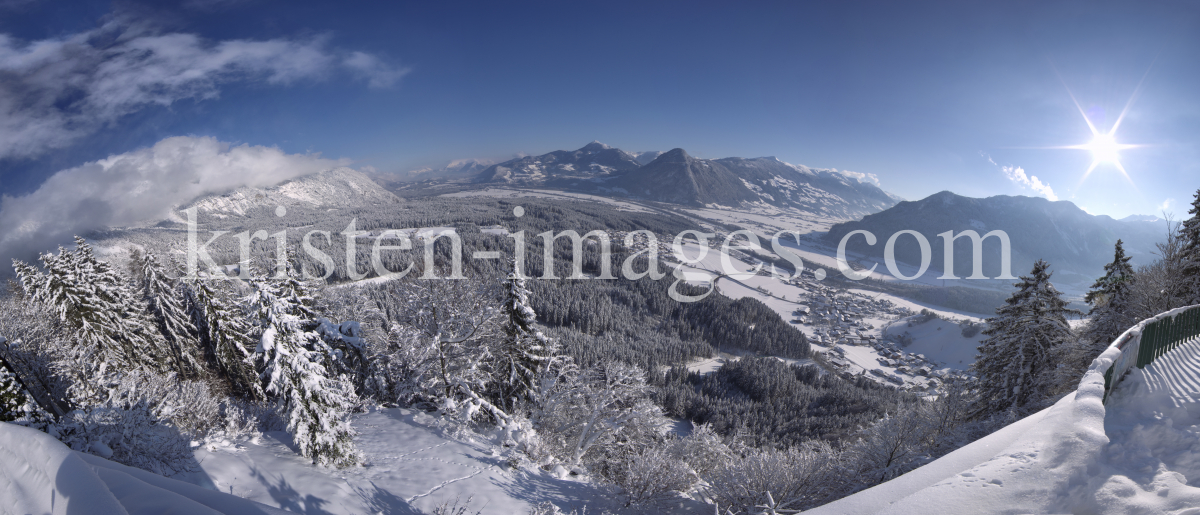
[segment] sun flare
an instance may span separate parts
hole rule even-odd
[[[1120,160],[1119,151],[1130,148],[1134,148],[1138,145],[1121,144],[1116,141],[1114,133],[1116,128],[1107,133],[1098,132],[1093,128],[1093,138],[1091,142],[1085,144],[1066,147],[1090,151],[1092,155],[1092,162],[1084,174],[1081,183],[1100,165],[1105,164],[1113,166],[1123,174],[1127,179],[1131,180]]]
[[[1086,145],[1087,149],[1091,151],[1094,161],[1098,163],[1112,163],[1119,162],[1119,154],[1120,146],[1111,134],[1097,134],[1090,143]]]

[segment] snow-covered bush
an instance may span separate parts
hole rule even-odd
[[[493,296],[485,285],[469,280],[412,281],[402,284],[392,292],[400,310],[394,315],[386,349],[387,363],[397,374],[394,385],[399,402],[429,409],[435,409],[464,421],[479,417],[504,426],[510,417],[503,409],[488,400],[487,395],[493,378],[491,345],[497,334],[498,311],[492,304]]]
[[[898,405],[887,415],[859,432],[858,438],[846,451],[844,456],[847,466],[854,470],[858,482],[866,486],[871,486],[891,479],[921,465],[929,459],[928,449],[932,432],[931,421],[923,416],[922,410],[909,406]]]
[[[555,454],[574,465],[580,465],[588,453],[594,449],[602,451],[611,446],[637,444],[646,438],[657,437],[665,421],[660,408],[648,399],[653,388],[646,383],[644,372],[638,367],[616,362],[608,362],[578,373],[558,376],[552,385],[543,385],[531,418],[545,441],[555,449]]]
[[[676,497],[690,489],[697,478],[687,465],[663,445],[651,445],[637,451],[623,449],[618,456],[609,456],[601,471],[603,482],[614,488],[625,499],[625,506],[642,505],[654,505]]]
[[[51,433],[75,450],[86,452],[127,465],[164,475],[168,475],[190,469],[194,463],[188,440],[177,430],[155,415],[153,407],[143,399],[126,405],[112,404],[73,411],[54,427]]]
[[[550,501],[544,501],[531,507],[527,515],[586,515],[587,511],[585,507],[582,511],[577,510],[573,510],[569,512],[564,512]]]
[[[765,505],[773,499],[775,508],[805,509],[822,504],[840,496],[845,488],[838,469],[840,454],[823,441],[810,441],[801,446],[783,450],[768,448],[746,450],[743,455],[733,458],[719,466],[704,478],[708,485],[705,491],[710,499],[722,510],[728,510],[734,513],[758,513],[756,506]]]
[[[958,324],[961,331],[961,335],[965,338],[972,338],[979,334],[986,326],[985,324],[968,320],[963,320]]]
[[[702,477],[706,476],[733,457],[733,453],[709,424],[700,424],[694,426],[691,432],[685,437],[671,440],[669,448],[672,455],[687,464],[693,472]]]

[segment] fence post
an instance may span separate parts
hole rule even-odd
[[[1153,346],[1154,336],[1157,331],[1157,323],[1151,323],[1144,328],[1136,358],[1136,366],[1143,369],[1148,362],[1146,358],[1149,350]]]

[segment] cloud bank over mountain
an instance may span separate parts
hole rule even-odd
[[[19,197],[4,196],[0,201],[0,258],[7,262],[10,258],[31,259],[35,253],[69,240],[74,235],[109,226],[125,226],[166,217],[170,209],[203,195],[228,191],[244,186],[263,187],[347,164],[343,161],[323,158],[316,154],[288,154],[275,147],[228,144],[209,137],[171,137],[163,140],[151,147],[113,156],[56,173],[31,194]]]

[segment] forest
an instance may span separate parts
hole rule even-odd
[[[540,238],[528,238],[523,267],[512,259],[465,259],[462,280],[421,280],[426,263],[411,256],[386,263],[394,271],[413,264],[417,271],[397,280],[353,282],[343,264],[324,280],[302,280],[303,272],[326,264],[302,258],[300,229],[340,232],[351,218],[360,231],[410,227],[454,227],[466,254],[491,249],[512,257],[512,241],[482,227],[537,233],[562,230],[651,231],[664,240],[695,223],[676,214],[633,212],[590,203],[521,198],[524,216],[515,217],[511,200],[413,198],[390,208],[329,213],[296,209],[281,219],[270,211],[205,221],[205,231],[239,231],[288,227],[288,260],[282,279],[276,272],[276,241],[253,241],[254,261],[242,264],[233,238],[211,249],[214,260],[229,267],[209,274],[247,274],[250,280],[184,279],[181,223],[92,234],[33,263],[13,262],[15,276],[0,299],[0,337],[4,337],[0,383],[0,419],[44,430],[77,450],[163,474],[192,467],[188,442],[214,435],[236,437],[266,430],[287,430],[301,454],[322,466],[349,467],[360,462],[350,416],[372,404],[418,408],[469,427],[501,429],[510,459],[544,468],[563,465],[583,472],[632,506],[647,509],[685,493],[734,513],[756,513],[766,503],[777,509],[807,509],[891,479],[1048,405],[1072,390],[1086,366],[1124,328],[1147,316],[1200,300],[1200,192],[1188,219],[1172,228],[1156,262],[1133,269],[1118,242],[1112,261],[1089,295],[1090,321],[1073,331],[1065,321],[1071,310],[1053,287],[1051,265],[1039,261],[989,320],[975,369],[978,380],[948,384],[938,396],[924,398],[827,369],[802,334],[757,300],[712,295],[691,304],[669,299],[670,280],[541,280],[545,266]],[[735,350],[747,356],[704,376],[686,370],[689,361]],[[564,238],[551,249],[559,277],[570,275],[572,248]],[[453,247],[446,238],[437,243],[433,273],[448,275]],[[602,269],[596,245],[584,245],[583,272],[594,278]],[[107,262],[95,250],[119,242],[133,251]],[[686,437],[663,429],[677,419],[692,422]],[[618,264],[634,253],[618,243],[611,257]],[[370,248],[361,248],[359,270],[369,269]],[[326,249],[334,253],[345,241],[332,236]]]

